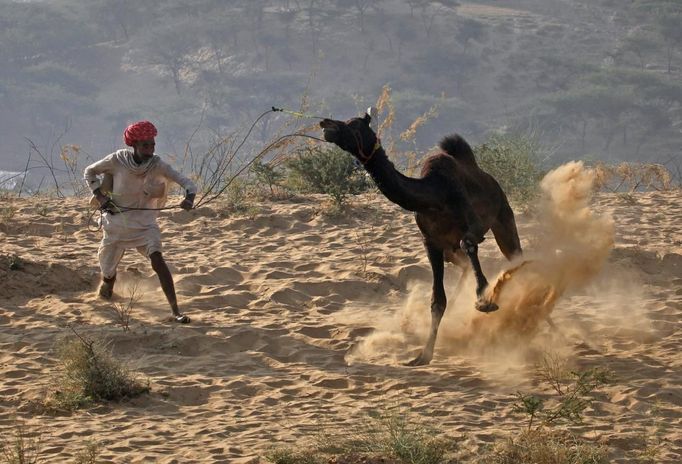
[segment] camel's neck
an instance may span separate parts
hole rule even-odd
[[[369,161],[365,164],[365,168],[374,180],[382,193],[392,202],[410,211],[421,211],[428,208],[428,204],[425,200],[427,196],[427,192],[423,191],[426,187],[421,179],[415,179],[406,176],[397,171],[394,165],[388,158],[383,147],[379,147]]]

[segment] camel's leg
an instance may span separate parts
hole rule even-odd
[[[477,285],[476,290],[477,299],[476,306],[476,310],[483,312],[491,312],[497,310],[498,306],[494,302],[486,301],[482,299],[484,292],[488,285],[488,281],[483,273],[477,253],[478,247],[476,243],[467,239],[463,239],[460,244],[462,249],[470,260],[475,276]]]
[[[440,322],[446,309],[447,301],[443,283],[444,273],[444,258],[443,251],[426,243],[427,252],[433,275],[433,280],[431,304],[431,327],[425,347],[418,357],[407,363],[408,366],[427,365],[432,360],[435,343]]]

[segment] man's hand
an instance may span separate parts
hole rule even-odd
[[[119,207],[114,203],[112,199],[107,198],[105,202],[101,205],[100,209],[105,212],[107,212],[112,215],[119,213],[120,211]]]
[[[110,199],[109,197],[103,194],[99,188],[98,188],[93,191],[93,194],[97,200],[100,206],[100,207],[104,207],[105,205]]]
[[[185,210],[191,210],[193,207],[194,200],[195,196],[195,194],[193,194],[187,193],[184,199],[180,205],[181,208]]]
[[[92,192],[95,196],[100,206],[100,209],[111,214],[117,214],[118,208],[111,198],[103,194],[99,188]]]

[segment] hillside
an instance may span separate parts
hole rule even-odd
[[[413,141],[405,142],[403,149],[428,150],[444,134],[457,131],[479,144],[492,132],[530,133],[541,140],[556,162],[577,158],[679,163],[682,120],[682,43],[679,2],[667,0],[596,1],[570,0],[449,1],[283,0],[156,0],[142,3],[125,0],[22,2],[2,0],[3,16],[0,20],[3,66],[0,72],[0,170],[17,171],[25,169],[29,153],[34,166],[46,164],[41,156],[59,164],[59,146],[70,143],[82,148],[81,164],[108,153],[120,145],[120,133],[127,122],[147,117],[160,126],[159,151],[183,157],[189,143],[195,154],[205,152],[213,139],[248,127],[258,115],[274,105],[298,110],[302,105],[308,113],[348,118],[375,102],[385,84],[391,87],[395,112],[395,138],[417,118],[433,109]],[[263,120],[246,145],[253,151],[266,142],[291,116]]]

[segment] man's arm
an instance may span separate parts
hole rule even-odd
[[[90,189],[97,199],[100,205],[103,205],[110,199],[102,193],[100,188],[101,184],[101,181],[98,175],[108,173],[112,173],[113,169],[113,156],[109,155],[101,160],[94,163],[86,167],[84,171],[84,178]]]
[[[166,177],[178,184],[185,190],[185,197],[180,206],[186,210],[192,209],[197,190],[196,184],[192,180],[173,169],[169,164],[162,161],[165,171]]]

